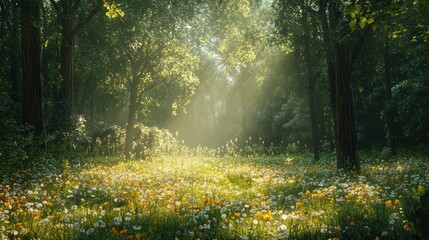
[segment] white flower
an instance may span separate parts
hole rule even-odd
[[[116,217],[112,220],[114,220],[114,224],[117,226],[119,226],[122,222],[122,217],[118,216],[120,217]]]
[[[253,224],[257,225],[258,224],[258,220],[256,219],[254,219],[253,222]]]
[[[279,227],[281,231],[286,231],[287,229],[287,227],[283,224],[281,225],[279,226],[281,227]]]
[[[389,233],[387,231],[383,231],[381,235],[384,236],[385,236]]]
[[[86,235],[89,235],[93,233],[95,231],[93,230],[95,229],[91,228],[86,231]]]

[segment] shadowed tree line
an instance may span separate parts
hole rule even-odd
[[[103,147],[109,153],[122,154],[128,159],[144,156],[136,153],[148,147],[143,145],[167,129],[186,145],[220,147],[233,138],[240,145],[258,144],[265,147],[278,146],[287,151],[307,150],[312,152],[314,161],[318,161],[322,152],[336,152],[337,168],[360,172],[358,150],[375,147],[380,149],[386,147],[393,156],[398,148],[429,144],[429,126],[429,88],[428,79],[429,33],[429,4],[425,1],[382,1],[374,3],[356,0],[345,1],[329,0],[277,0],[273,2],[241,0],[211,1],[176,0],[152,1],[131,0],[127,1],[31,0],[2,0],[1,4],[0,39],[1,52],[0,77],[1,163],[24,163],[38,154],[49,152],[61,155],[80,153],[98,154]],[[144,126],[153,128],[143,132]]]

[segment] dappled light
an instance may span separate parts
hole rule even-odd
[[[185,240],[280,240],[284,239],[363,240],[429,239],[429,6],[426,0],[366,1],[362,0],[112,0],[0,0],[0,240],[67,240],[78,239],[129,240],[158,239]]]

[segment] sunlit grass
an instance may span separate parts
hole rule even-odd
[[[306,155],[288,155],[290,156],[234,158],[194,157],[164,157],[149,161],[118,162],[113,159],[94,159],[84,166],[67,166],[61,174],[42,171],[30,178],[18,174],[0,179],[0,238],[7,239],[301,239],[416,239],[415,219],[411,219],[406,213],[411,211],[409,202],[414,200],[417,189],[429,186],[429,163],[423,159],[399,158],[392,162],[363,158],[363,173],[359,176],[351,176],[337,170],[331,158],[315,164]]]

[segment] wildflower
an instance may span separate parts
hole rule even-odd
[[[119,234],[123,236],[127,235],[128,230],[126,229],[122,229],[124,230],[121,230]]]
[[[281,231],[286,231],[287,229],[287,227],[283,224],[281,225],[279,226],[281,227],[279,227]]]
[[[405,231],[410,230],[411,229],[408,223],[404,223],[403,228]]]
[[[303,207],[304,205],[304,203],[299,201],[297,202],[296,203],[296,207],[299,208]]]
[[[143,239],[141,238],[145,235],[138,233],[135,234],[135,239],[138,240]]]
[[[391,200],[387,200],[386,202],[385,200],[385,206],[387,207],[391,207],[392,205],[392,201]]]
[[[122,221],[123,221],[122,218],[123,217],[118,216],[120,217],[116,217],[112,220],[114,220],[114,224],[117,226],[121,225]]]
[[[272,220],[273,219],[272,212],[270,211],[268,211],[268,213],[263,215],[262,219],[265,221],[267,221],[267,222]]]
[[[86,231],[86,235],[90,235],[95,231],[93,230],[95,229],[91,228]]]

